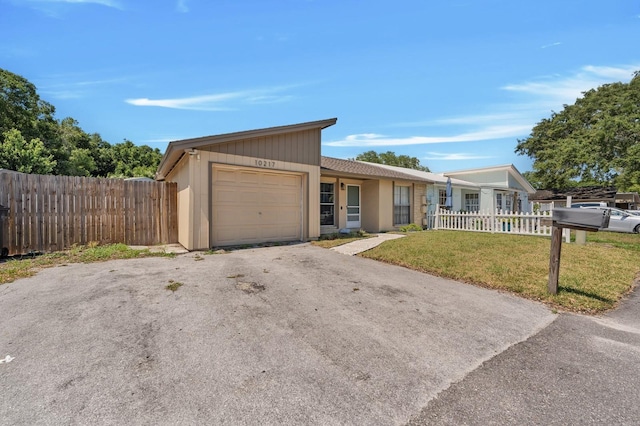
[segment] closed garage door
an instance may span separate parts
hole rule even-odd
[[[255,169],[221,166],[213,166],[212,213],[212,245],[216,246],[261,243],[276,241],[294,241],[302,239],[302,180],[301,175],[271,172]]]

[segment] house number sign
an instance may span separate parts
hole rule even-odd
[[[276,161],[257,159],[253,161],[255,161],[255,165],[259,167],[268,168],[276,168]]]

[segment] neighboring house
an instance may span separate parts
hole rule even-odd
[[[434,173],[388,165],[376,164],[376,166],[389,170],[401,171],[414,177],[424,179],[428,184],[426,194],[426,211],[434,214],[437,204],[444,208],[446,202],[446,189],[448,178],[442,174],[438,174]],[[475,199],[477,200],[481,190],[480,186],[474,183],[461,180],[455,178],[451,178],[452,190],[452,200],[453,204],[452,209],[457,211],[461,210],[465,207],[470,211],[477,211],[479,204],[469,205],[464,205],[462,201],[468,199],[467,194],[476,194]]]
[[[438,174],[416,170],[409,170],[394,166],[380,165],[382,167],[392,170],[401,170],[416,177],[420,177],[432,183],[427,187],[427,203],[429,212],[434,212],[437,205],[444,206],[446,199],[446,186],[448,178],[451,178],[453,211],[487,211],[497,210],[523,212],[529,211],[528,196],[536,191],[513,165],[508,165],[443,173]]]
[[[325,233],[333,233],[346,229],[374,232],[389,231],[411,223],[425,225],[428,209],[434,211],[437,203],[444,205],[447,176],[390,166],[321,156],[321,130],[336,123],[337,119],[332,119],[176,141],[170,143],[159,165],[156,179],[177,182],[178,192],[178,241],[189,250],[231,245],[251,244],[278,241],[304,241],[316,239]],[[482,169],[464,179],[451,175],[454,210],[476,210],[493,204],[482,199],[483,195],[495,200],[498,194],[517,194],[513,199],[522,199],[528,184],[513,166],[501,168]],[[526,185],[518,186],[522,179]],[[496,173],[502,173],[502,180]]]
[[[479,210],[483,211],[500,210],[511,212],[529,212],[529,196],[535,194],[535,189],[512,164],[498,166],[449,172],[444,173],[445,176],[477,184],[480,188],[478,199]],[[460,200],[460,209],[465,210],[475,202],[472,195],[463,194],[464,198]],[[454,204],[453,209],[457,210],[454,196]]]

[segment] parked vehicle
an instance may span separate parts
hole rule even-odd
[[[608,207],[608,206],[606,202],[582,202],[584,203],[579,203],[571,204],[571,207],[574,208],[593,207]]]
[[[591,209],[610,209],[610,217],[609,226],[604,230],[608,231],[631,233],[640,233],[640,217],[629,213],[623,210],[616,208],[593,206],[582,207],[582,208]]]

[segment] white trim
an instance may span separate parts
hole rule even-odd
[[[347,184],[346,187],[346,228],[360,228],[362,223],[362,204],[361,195],[362,197],[361,185]],[[353,221],[349,221],[349,188],[352,187],[358,187],[358,222]]]

